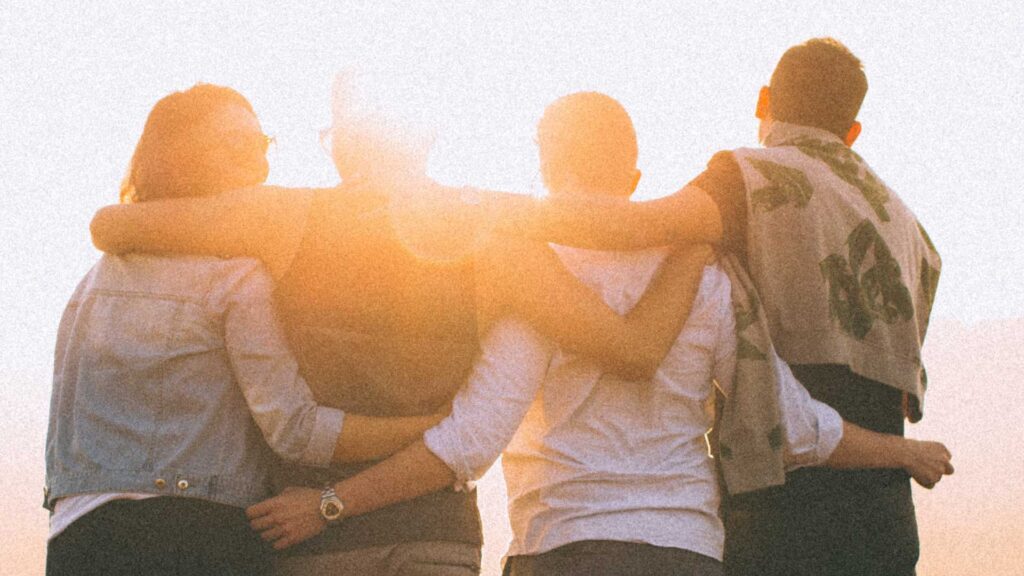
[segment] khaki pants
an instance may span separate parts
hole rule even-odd
[[[434,542],[415,542],[312,555],[283,557],[276,560],[274,574],[278,576],[340,576],[349,575],[372,576],[479,576],[481,555],[479,547],[470,544],[438,541]]]

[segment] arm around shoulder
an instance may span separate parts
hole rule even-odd
[[[516,314],[557,343],[592,358],[623,378],[648,380],[656,371],[681,331],[698,290],[703,269],[712,252],[708,246],[681,246],[669,257],[641,300],[626,316],[619,316],[592,290],[583,284],[564,267],[556,254],[544,244],[507,238],[493,245],[480,267],[478,282],[482,309]]]
[[[100,250],[116,253],[139,252],[195,254],[221,256],[250,256],[262,259],[276,278],[281,276],[297,250],[304,231],[312,199],[313,191],[267,187],[259,187],[230,192],[208,197],[161,200],[104,207],[97,212],[90,226],[93,242]]]
[[[572,195],[554,196],[539,199],[527,195],[496,193],[488,198],[488,209],[495,229],[502,234],[528,239],[599,250],[630,250],[684,243],[717,243],[721,240],[722,228],[717,206],[710,196],[699,187],[688,185],[671,195],[651,200],[636,201],[620,198],[593,196],[584,197]]]

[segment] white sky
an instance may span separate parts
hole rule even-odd
[[[37,547],[41,524],[42,453],[56,325],[65,301],[97,255],[88,241],[87,224],[96,207],[116,201],[118,185],[150,107],[164,94],[204,81],[233,86],[252,100],[266,132],[279,138],[271,154],[272,184],[325,185],[337,182],[331,164],[317,143],[317,131],[329,122],[329,86],[334,72],[351,67],[366,71],[379,102],[403,117],[433,124],[439,135],[430,170],[443,181],[525,191],[539,186],[533,129],[546,103],[570,91],[596,88],[621,100],[634,118],[640,143],[643,197],[669,193],[697,174],[714,150],[755,144],[756,124],[752,116],[756,93],[787,46],[815,36],[832,35],[846,43],[864,62],[871,86],[860,117],[865,131],[855,147],[918,214],[945,258],[935,316],[973,322],[1024,316],[1024,257],[1019,249],[1024,212],[1024,64],[1024,9],[1019,2],[903,2],[899,3],[827,2],[649,2],[627,7],[620,2],[551,2],[365,3],[365,8],[242,5],[228,2],[5,2],[0,7],[0,389],[0,401],[12,407],[0,417],[0,432],[16,448],[0,450],[0,494],[15,494],[15,522],[30,522]]]

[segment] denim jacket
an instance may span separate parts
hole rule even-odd
[[[310,465],[327,466],[344,419],[340,410],[317,406],[289,350],[272,308],[272,281],[257,260],[132,255],[122,257],[104,256],[82,280],[62,316],[57,342],[46,458],[45,506],[51,509],[57,499],[77,493],[134,492],[202,498],[233,506],[248,506],[270,495],[268,472],[274,453],[285,459]]]

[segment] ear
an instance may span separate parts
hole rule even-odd
[[[861,133],[862,127],[858,121],[854,121],[844,139],[845,144],[848,146],[852,146]]]
[[[640,170],[636,169],[634,171],[632,183],[629,189],[629,193],[630,195],[634,193],[637,187],[642,174]]]
[[[768,86],[762,86],[760,90],[755,111],[755,117],[760,120],[764,120],[767,119],[770,113],[770,90]]]

